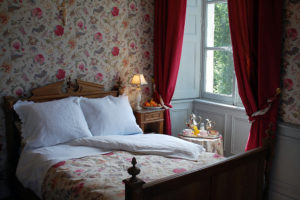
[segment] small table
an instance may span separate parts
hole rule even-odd
[[[164,109],[153,110],[147,109],[141,109],[143,110],[135,111],[134,110],[134,114],[136,118],[137,123],[143,131],[143,132],[148,133],[152,132],[161,133],[162,135],[163,131],[164,115]]]
[[[224,156],[223,145],[223,139],[221,134],[218,138],[211,139],[209,138],[204,138],[198,137],[200,138],[187,137],[180,135],[178,135],[181,139],[192,142],[198,144],[202,145],[206,150],[207,152],[211,152],[216,153],[222,156]]]

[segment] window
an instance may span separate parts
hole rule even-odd
[[[202,61],[203,68],[202,85],[201,89],[203,97],[229,103],[234,102],[235,88],[235,81],[232,50],[230,35],[228,13],[227,5],[227,1],[215,1],[209,0],[204,4],[205,28],[205,35],[202,46],[203,46],[203,63]]]
[[[228,13],[227,2],[226,0],[188,0],[186,20],[182,54],[181,62],[178,77],[178,79],[173,99],[197,98],[201,98],[230,104],[241,105],[237,90],[234,69]],[[198,92],[193,91],[189,88],[197,88]],[[195,14],[199,11],[199,15]],[[195,83],[198,87],[194,87]]]

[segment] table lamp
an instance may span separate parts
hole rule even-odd
[[[143,74],[135,74],[131,80],[131,84],[137,85],[137,91],[136,102],[136,106],[135,110],[141,110],[140,104],[141,98],[141,90],[140,85],[144,85],[148,83],[147,82],[144,77]]]

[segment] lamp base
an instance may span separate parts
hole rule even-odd
[[[141,92],[140,88],[137,88],[137,90],[136,103],[135,110],[141,110],[142,109],[140,105],[141,97]]]
[[[142,107],[138,104],[137,106],[136,104],[135,110],[137,111],[142,110]]]

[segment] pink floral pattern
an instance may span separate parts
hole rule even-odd
[[[299,27],[300,21],[300,0],[285,0],[285,8],[284,31],[283,53],[282,74],[282,86],[281,100],[280,111],[279,115],[282,120],[290,123],[300,125],[300,25]]]
[[[77,26],[81,29],[83,29],[84,25],[83,21],[81,20],[77,22]]]
[[[102,41],[102,34],[99,32],[98,32],[94,35],[94,39],[100,42]]]
[[[203,153],[199,155],[199,161],[195,162],[181,159],[173,159],[160,156],[150,155],[133,154],[122,151],[117,151],[108,154],[84,157],[84,158],[68,160],[56,164],[49,169],[42,184],[42,193],[43,199],[57,199],[57,195],[62,199],[82,199],[117,200],[124,199],[125,194],[123,180],[129,177],[127,170],[131,165],[131,160],[133,156],[137,158],[137,165],[141,170],[141,174],[137,176],[146,182],[150,182],[164,177],[185,172],[194,169],[215,163],[225,159],[212,153]]]
[[[59,69],[57,72],[56,76],[58,80],[61,80],[65,78],[65,71],[63,69]]]
[[[14,92],[16,96],[21,97],[23,95],[23,91],[22,88],[17,88],[13,91],[16,91]]]
[[[55,31],[56,36],[62,36],[64,33],[64,29],[61,25],[57,25],[55,28],[54,33]]]
[[[44,60],[45,60],[43,55],[41,54],[37,54],[39,55],[36,55],[34,60],[36,61],[34,62],[41,64],[41,66],[44,62]]]
[[[64,165],[66,162],[64,161],[60,161],[62,162],[57,163],[51,167],[56,168],[57,168]]]
[[[34,17],[41,18],[42,16],[42,12],[41,8],[37,8],[39,7],[35,8],[32,10],[32,16]]]
[[[17,41],[12,44],[13,48],[15,48],[15,50],[19,50],[21,45],[20,42]]]
[[[0,24],[4,25],[8,23],[9,18],[7,14],[5,13],[0,13]]]
[[[113,47],[112,52],[113,57],[114,56],[118,56],[119,54],[119,48],[117,47]]]
[[[118,16],[119,14],[119,9],[117,7],[113,7],[111,12],[113,16]]]
[[[176,168],[172,170],[174,171],[172,172],[177,173],[181,173],[187,171],[185,168]]]
[[[97,73],[95,76],[95,80],[99,82],[101,82],[103,79],[103,74],[101,73]]]

